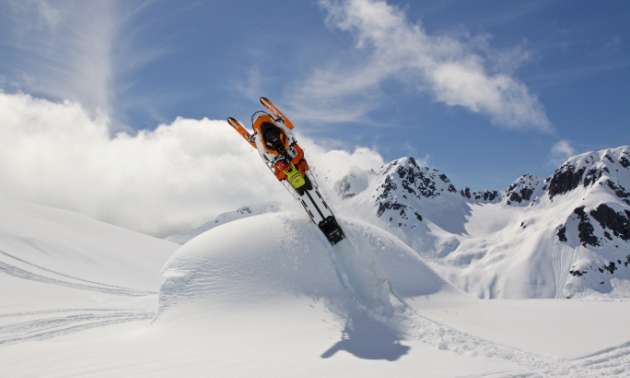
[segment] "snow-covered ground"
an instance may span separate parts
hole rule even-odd
[[[417,252],[384,230],[354,218],[341,217],[340,222],[349,237],[333,248],[295,203],[283,205],[283,212],[268,212],[227,222],[203,233],[181,246],[112,226],[64,211],[2,200],[1,213],[2,286],[0,308],[0,356],[3,377],[81,377],[264,376],[274,377],[319,376],[361,377],[404,376],[449,377],[626,376],[630,375],[630,304],[626,281],[612,280],[616,288],[611,294],[568,299],[482,300],[459,289],[440,276]]]
[[[159,270],[176,249],[178,245],[107,224],[67,211],[29,204],[14,202],[2,199],[0,203],[0,304],[0,345],[5,346],[33,340],[42,340],[94,327],[131,321],[152,319],[155,310],[160,279]]]

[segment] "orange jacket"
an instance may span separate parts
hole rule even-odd
[[[295,165],[304,177],[305,173],[309,168],[308,164],[304,158],[304,153],[302,149],[296,144],[291,147],[293,147],[297,153],[295,157],[291,159],[291,163]],[[276,176],[278,180],[281,180],[287,178],[283,171],[276,166],[274,171]]]

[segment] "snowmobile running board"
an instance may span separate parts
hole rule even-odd
[[[299,199],[308,214],[312,220],[320,229],[333,246],[345,238],[343,231],[338,224],[332,212],[317,189],[313,187],[313,189],[304,191],[303,195],[295,198]],[[290,191],[294,192],[293,188],[288,188],[286,184],[285,186]]]
[[[300,195],[285,179],[280,182],[292,195],[296,200],[300,201],[313,222],[315,223],[330,243],[333,246],[345,238],[345,234],[337,222],[331,210],[328,206],[319,192],[317,182],[310,171],[306,171],[306,179],[312,184],[312,188],[305,191]],[[295,128],[291,122],[272,102],[262,96],[260,101],[273,115],[277,120],[281,122],[290,129]],[[228,117],[228,122],[254,149],[258,149],[252,136],[244,127],[242,124],[232,117]],[[273,174],[274,168],[270,162],[264,162]]]

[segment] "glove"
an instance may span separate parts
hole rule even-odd
[[[284,160],[279,160],[274,166],[276,170],[281,171],[285,171],[289,169],[290,169],[290,165]]]

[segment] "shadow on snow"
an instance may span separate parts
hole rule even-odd
[[[410,347],[400,344],[401,339],[394,330],[383,324],[375,321],[356,311],[348,317],[340,340],[332,346],[321,355],[322,358],[329,358],[335,355],[339,351],[343,350],[361,359],[382,360],[395,361],[409,352]]]

